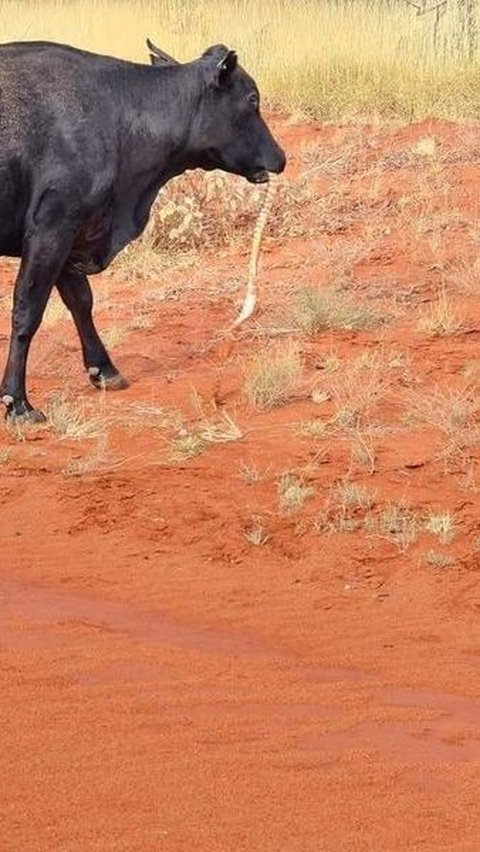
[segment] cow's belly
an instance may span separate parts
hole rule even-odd
[[[132,216],[129,210],[116,208],[97,214],[89,219],[81,226],[68,261],[68,265],[87,274],[94,274],[102,271],[107,268],[117,254],[133,240],[140,236],[148,222],[150,205],[147,209],[143,210],[141,216]]]
[[[110,205],[105,208],[97,211],[83,222],[80,226],[67,263],[70,268],[74,268],[88,274],[93,274],[106,269],[114,256],[113,243],[113,235],[114,231],[112,207]]]
[[[0,256],[15,257],[21,257],[22,241],[21,235],[19,235],[14,231],[7,232],[0,232]]]
[[[0,256],[20,257],[21,253],[23,237],[23,230],[18,221],[19,217],[14,207],[5,202],[2,204],[2,198],[0,195]]]

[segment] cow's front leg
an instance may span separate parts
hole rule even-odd
[[[46,419],[41,412],[35,410],[28,400],[26,390],[26,374],[27,360],[31,342],[40,324],[53,284],[50,271],[42,273],[27,262],[21,268],[15,284],[13,304],[12,321],[10,344],[6,368],[0,387],[0,398],[6,407],[7,417],[18,420],[36,422],[41,422]]]
[[[128,387],[128,383],[113,364],[95,326],[92,315],[93,303],[93,295],[87,276],[80,272],[64,271],[57,282],[57,287],[62,299],[72,315],[79,337],[81,344],[84,364],[91,381],[96,387],[116,390]]]
[[[0,399],[7,408],[7,417],[41,423],[45,418],[41,412],[34,409],[28,399],[26,389],[26,375],[28,354],[32,340],[39,326],[55,280],[59,274],[71,249],[75,226],[65,215],[62,219],[63,206],[59,206],[55,192],[45,193],[32,218],[35,223],[24,243],[21,266],[15,283],[13,302],[11,336],[7,362],[3,378],[0,384]],[[60,227],[56,223],[56,218],[60,218]]]

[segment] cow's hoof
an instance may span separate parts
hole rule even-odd
[[[13,412],[10,416],[7,411],[7,417],[10,422],[31,425],[46,424],[47,419],[43,412],[32,408],[32,409],[19,414]]]
[[[118,372],[114,372],[110,374],[104,373],[97,368],[89,368],[88,372],[91,383],[98,389],[105,390],[121,390],[129,387],[129,382]]]
[[[25,425],[44,424],[47,420],[44,414],[40,411],[33,408],[28,402],[24,401],[13,400],[11,396],[5,395],[2,400],[6,407],[5,419],[12,424]]]

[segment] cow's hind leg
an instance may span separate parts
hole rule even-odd
[[[57,287],[63,301],[71,313],[78,333],[82,349],[83,360],[91,381],[97,388],[120,389],[128,387],[128,383],[114,366],[101,339],[95,327],[92,315],[93,303],[92,291],[87,276],[82,273],[73,271],[63,271],[57,282]]]

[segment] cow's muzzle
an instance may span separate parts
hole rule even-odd
[[[247,176],[247,180],[253,184],[257,184],[268,183],[269,179],[269,172],[265,169],[258,169],[248,175]]]

